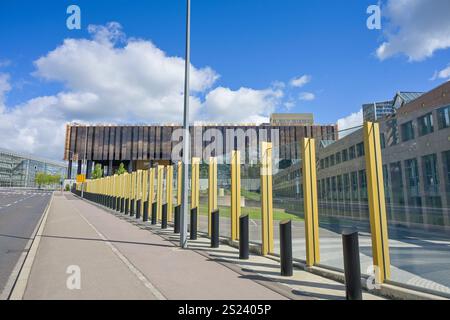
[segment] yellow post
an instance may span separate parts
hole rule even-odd
[[[261,178],[261,189],[262,229],[262,255],[266,255],[274,251],[273,226],[273,206],[272,183],[272,143],[262,142],[261,145],[261,170],[260,174]]]
[[[142,211],[143,213],[144,204],[147,200],[148,202],[148,170],[144,170],[142,176]]]
[[[133,173],[132,171],[132,175],[131,184],[132,182],[131,191],[131,197],[133,201],[134,199],[134,209],[136,209],[136,201],[135,203],[136,197],[136,176],[137,172],[135,170]]]
[[[198,208],[199,206],[199,172],[200,158],[192,158],[191,173],[191,209],[194,208]]]
[[[181,206],[182,196],[182,172],[183,168],[182,163],[180,160],[177,165],[177,205],[180,206]]]
[[[114,175],[114,198],[115,210],[117,211],[119,207],[119,200],[120,194],[119,196],[120,184],[120,176],[116,175]]]
[[[208,187],[208,235],[211,236],[211,213],[218,208],[217,195],[217,158],[215,157],[210,157],[209,164]]]
[[[372,244],[373,263],[375,267],[375,275],[378,283],[382,283],[390,279],[390,259],[388,239],[388,234],[384,186],[382,166],[382,159],[380,139],[379,124],[370,122],[364,122],[364,141],[367,179],[367,186],[370,220]]]
[[[119,176],[120,183],[119,192],[119,196],[121,199],[124,198],[124,191],[125,187],[124,189],[125,174],[123,174]]]
[[[123,191],[124,203],[128,200],[129,200],[129,174],[127,171],[125,174],[124,172]]]
[[[302,143],[302,151],[303,157],[302,162],[304,201],[305,228],[306,248],[306,262],[307,266],[312,266],[320,262],[319,233],[318,208],[317,186],[316,177],[316,163],[315,140],[310,138],[305,138]]]
[[[200,158],[192,158],[191,171],[191,209],[196,208],[197,208],[197,214],[200,215],[199,200],[199,172]],[[197,229],[198,227],[198,223],[199,219],[197,219]]]
[[[240,162],[240,151],[232,151],[231,160],[231,240],[239,240],[239,218],[241,214],[241,185]]]
[[[150,168],[149,173],[149,209],[151,213],[151,211],[152,205],[155,199],[154,192],[155,187],[154,189],[155,172],[155,168]],[[150,218],[150,215],[149,216]]]
[[[142,200],[143,196],[142,187],[143,183],[142,178],[143,174],[142,170],[138,170],[137,173],[137,190],[136,203],[140,200],[141,202],[139,210],[139,215],[142,216],[143,208],[143,202]],[[137,204],[136,206],[136,211],[137,209]]]
[[[167,213],[168,221],[172,221],[173,207],[173,165],[172,167],[171,165],[166,167],[166,193]]]
[[[162,212],[163,192],[163,184],[164,166],[158,166],[157,181],[157,217],[158,221],[162,219]]]

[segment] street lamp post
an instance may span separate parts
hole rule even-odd
[[[187,0],[186,25],[186,45],[185,68],[185,77],[184,100],[183,143],[183,161],[182,184],[183,187],[181,203],[181,213],[180,222],[181,226],[180,235],[180,248],[187,248],[187,230],[188,212],[189,208],[188,203],[188,194],[189,172],[190,143],[189,130],[189,99],[190,61],[190,12],[191,8],[190,4],[190,0]]]

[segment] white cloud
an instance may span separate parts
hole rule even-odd
[[[285,108],[289,111],[296,105],[294,101],[290,100],[287,101],[283,104]]]
[[[68,91],[60,96],[62,100],[60,107],[68,114],[87,121],[96,121],[107,118],[113,121],[132,121],[137,118],[143,121],[177,121],[183,106],[184,72],[184,62],[182,58],[168,56],[149,41],[139,40],[129,40],[124,47],[117,47],[113,41],[124,38],[117,24],[111,24],[106,27],[89,27],[89,31],[93,33],[93,40],[79,39],[68,39],[60,46],[35,62],[37,70],[34,74],[44,80],[63,82]],[[211,68],[198,69],[191,66],[191,88],[194,93],[204,91],[213,85],[218,76]],[[196,114],[200,107],[199,98],[192,96],[192,115]]]
[[[0,73],[0,111],[1,113],[4,108],[5,98],[6,93],[11,90],[11,87],[9,81],[9,75],[5,73]]]
[[[207,118],[220,121],[239,122],[248,122],[257,123],[268,122],[270,113],[273,112],[283,96],[283,91],[276,89],[255,90],[248,88],[241,88],[236,91],[222,87],[218,87],[207,94],[204,105]]]
[[[399,54],[403,54],[407,56],[410,61],[420,61],[432,56],[435,51],[450,48],[450,21],[449,17],[450,7],[450,1],[446,0],[387,0],[386,4],[381,11],[388,22],[384,24],[386,41],[380,45],[376,52],[379,59],[383,60]]]
[[[439,78],[440,79],[446,79],[450,78],[450,63],[446,68],[440,71],[436,71],[432,78],[430,79],[433,80],[433,81]]]
[[[311,101],[315,99],[315,95],[313,93],[307,92],[303,92],[299,94],[299,100],[304,101]]]
[[[308,83],[312,80],[312,77],[309,75],[305,75],[298,77],[291,80],[290,85],[294,87],[298,87],[298,88],[302,87]]]
[[[346,117],[342,118],[337,121],[338,129],[340,131],[344,131],[339,133],[339,138],[341,138],[357,130],[357,128],[353,130],[346,130],[349,129],[364,125],[363,124],[363,110],[361,109],[360,111],[356,113],[352,113],[352,114]]]
[[[54,95],[37,97],[22,104],[4,108],[4,94],[10,90],[9,79],[6,75],[0,75],[0,140],[3,147],[58,159],[62,158],[66,123],[73,121],[83,123],[133,123],[182,122],[184,79],[184,58],[169,56],[148,40],[126,38],[119,24],[111,23],[105,26],[90,26],[88,29],[93,39],[65,39],[62,44],[35,61],[36,71],[32,74],[40,80],[64,83],[64,90]],[[280,101],[283,95],[281,82],[276,82],[270,89],[258,90],[243,87],[236,91],[224,87],[212,88],[219,76],[215,71],[208,67],[198,68],[191,66],[191,89],[190,106],[192,121],[198,120],[228,122],[234,121],[265,122]],[[200,98],[205,95],[205,102]]]

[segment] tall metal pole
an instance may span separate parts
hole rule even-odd
[[[183,125],[184,129],[183,136],[183,162],[182,183],[183,191],[182,189],[181,213],[180,222],[181,226],[180,235],[180,248],[187,248],[187,225],[189,209],[188,201],[189,177],[189,168],[190,146],[189,123],[189,101],[190,91],[189,93],[190,69],[190,12],[191,8],[190,4],[190,0],[187,0],[186,25],[186,39],[185,74],[184,103],[184,120]]]
[[[87,170],[87,147],[88,133],[88,129],[86,126],[85,145],[84,158],[85,170]],[[81,188],[81,198],[85,197],[84,196],[84,183],[83,181]]]

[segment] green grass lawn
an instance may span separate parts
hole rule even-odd
[[[280,209],[274,208],[273,211],[273,219],[278,221],[285,220],[299,221],[303,221],[303,219],[295,215],[285,212],[284,209]],[[241,207],[241,214],[243,215],[248,214],[250,219],[257,220],[261,220],[261,209],[253,207]],[[231,217],[231,207],[224,207],[220,206],[219,209],[221,217]],[[206,216],[208,211],[207,204],[200,204],[200,210],[199,214]]]

